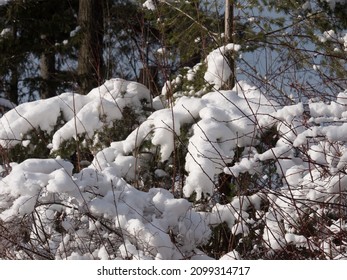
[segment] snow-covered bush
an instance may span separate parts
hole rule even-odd
[[[4,115],[1,119],[0,145],[9,150],[11,158],[18,162],[30,157],[47,157],[51,155],[68,158],[78,151],[84,151],[93,154],[116,139],[122,139],[129,133],[149,114],[145,111],[151,109],[151,99],[149,90],[144,86],[140,84],[119,79],[114,79],[93,90],[88,95],[82,95],[70,92],[64,93],[53,98],[22,104]],[[78,160],[83,161],[83,156]]]
[[[113,78],[84,96],[68,93],[46,100],[23,104],[6,113],[0,120],[0,144],[3,151],[20,145],[26,149],[35,144],[26,136],[36,131],[44,131],[49,158],[29,158],[16,162],[3,162],[4,175],[0,182],[0,238],[1,258],[32,259],[113,259],[282,258],[328,259],[346,258],[346,185],[346,104],[347,92],[342,92],[329,104],[318,102],[280,106],[257,89],[246,82],[238,81],[233,90],[219,90],[226,79],[223,75],[222,80],[213,82],[214,90],[197,95],[175,92],[175,98],[167,103],[169,84],[165,86],[162,95],[152,99],[148,90],[140,84]],[[71,140],[89,149],[93,158],[78,170],[62,152]],[[220,69],[218,65],[207,67],[206,72]],[[101,141],[108,134],[112,140]]]

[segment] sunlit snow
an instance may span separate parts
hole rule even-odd
[[[214,85],[214,90],[201,96],[181,96],[170,106],[164,107],[165,87],[162,96],[153,100],[148,89],[141,84],[120,79],[111,79],[85,96],[70,92],[48,99],[22,104],[4,114],[0,120],[0,144],[3,149],[18,145],[29,146],[26,134],[36,129],[52,135],[49,147],[52,152],[58,150],[65,142],[83,135],[95,140],[95,133],[124,118],[124,108],[129,107],[143,117],[137,127],[124,139],[114,142],[97,152],[89,165],[76,172],[72,163],[59,157],[47,159],[28,159],[5,168],[0,183],[0,220],[10,223],[29,216],[35,228],[32,246],[37,246],[44,253],[49,252],[54,259],[211,259],[200,250],[210,239],[214,228],[224,223],[233,235],[245,238],[259,225],[265,226],[263,231],[254,230],[261,236],[259,245],[273,252],[289,244],[302,247],[316,246],[331,253],[331,258],[346,258],[345,246],[328,241],[323,233],[312,240],[292,227],[302,221],[302,215],[332,215],[335,210],[333,206],[342,200],[341,194],[347,191],[346,165],[347,161],[346,91],[339,93],[335,101],[328,103],[310,101],[308,116],[304,116],[304,104],[280,106],[246,81],[238,81],[233,90],[219,90],[232,74],[223,54],[226,50],[239,51],[239,46],[232,44],[211,52],[207,59],[206,80]],[[157,164],[153,172],[158,178],[171,177],[160,165],[171,161],[177,144],[176,140],[187,126],[184,166],[182,197],[172,192],[170,184],[164,188],[145,186],[146,190],[139,189],[135,183],[140,170],[150,163]],[[222,203],[216,195],[216,177],[224,173],[236,178],[244,174],[262,174],[261,178],[277,177],[277,185],[272,187],[261,183],[248,192],[233,196],[228,203]],[[160,154],[154,163],[138,157],[137,153],[143,142]],[[263,132],[274,127],[278,133],[271,148],[259,149]],[[334,233],[346,230],[345,221],[337,220],[328,229]],[[224,254],[220,259],[241,259],[240,254],[236,249]],[[156,103],[153,112],[146,117],[144,107]],[[268,162],[272,163],[270,176],[264,174]],[[198,202],[206,198],[212,198],[204,208]],[[323,209],[320,203],[331,203],[332,209]],[[17,258],[25,258],[23,251],[16,251]],[[90,242],[86,250],[84,240]]]

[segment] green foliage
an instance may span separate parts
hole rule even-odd
[[[140,118],[145,117],[135,112],[131,107],[125,107],[122,112],[123,118],[114,121],[110,124],[106,124],[106,120],[104,128],[100,131],[96,132],[97,141],[94,144],[94,148],[98,150],[110,146],[111,142],[124,140],[140,123]]]
[[[178,57],[180,67],[185,66],[192,66],[201,61],[206,54],[220,43],[218,36],[220,36],[221,26],[223,19],[218,14],[206,9],[199,1],[187,1],[181,0],[179,1],[158,3],[157,10],[155,13],[151,12],[146,13],[147,19],[159,32],[161,37],[159,40],[171,53]]]
[[[204,75],[207,69],[206,63],[199,63],[192,68],[188,67],[181,68],[176,78],[171,81],[171,91],[173,95],[174,99],[176,99],[182,96],[200,97],[212,90],[213,86],[208,84],[204,79]]]
[[[232,246],[233,241],[233,237],[230,229],[226,223],[222,223],[217,226],[213,228],[211,237],[210,241],[206,245],[201,248],[201,250],[205,252],[211,257],[218,259],[223,255],[229,252]]]
[[[53,56],[59,54],[60,59],[68,57],[73,53],[73,47],[62,42],[70,37],[70,33],[76,26],[76,18],[74,17],[78,4],[78,0],[68,1],[27,1],[17,0],[15,1],[10,1],[5,5],[0,7],[0,30],[6,29],[10,31],[6,35],[0,37],[0,75],[4,83],[3,92],[12,102],[16,103],[33,98],[37,98],[34,93],[39,94],[42,82],[41,75],[38,71],[39,68],[38,61],[42,53]],[[71,86],[71,84],[64,81],[71,78],[70,70],[66,70],[67,67],[58,62],[54,71],[51,68],[49,86],[54,92],[58,89],[62,91]]]
[[[26,134],[22,136],[21,142],[12,147],[7,150],[8,156],[6,160],[10,162],[14,162],[19,163],[27,159],[32,158],[48,158],[53,156],[50,151],[49,146],[51,142],[52,137],[55,131],[57,130],[65,123],[62,116],[59,117],[53,130],[49,133],[39,128],[34,128]]]
[[[19,1],[15,1],[15,6],[17,2],[23,2],[18,4],[15,8],[14,18],[13,21],[16,21],[18,30],[20,33],[20,39],[26,50],[34,53],[35,54],[40,54],[48,48],[52,50],[57,42],[59,44],[69,37],[70,32],[75,28],[76,22],[74,17],[78,4],[77,0],[66,2],[68,1],[62,1],[55,0],[51,1],[29,1],[25,2]]]
[[[31,132],[23,136],[23,141],[12,148],[8,151],[8,160],[11,162],[15,162],[19,163],[29,158],[45,158],[49,157],[50,151],[48,147],[49,141],[52,135],[49,135],[45,132],[41,130],[37,129],[37,130]]]

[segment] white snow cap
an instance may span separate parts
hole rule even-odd
[[[149,103],[151,98],[149,90],[143,85],[135,82],[131,82],[116,78],[107,81],[102,85],[94,89],[86,95],[81,95],[76,93],[68,92],[52,98],[21,104],[14,109],[6,113],[0,120],[0,145],[4,147],[11,147],[21,142],[25,134],[36,129],[40,129],[48,133],[52,132],[57,124],[60,117],[65,124],[54,133],[51,146],[53,150],[57,150],[63,141],[71,138],[75,138],[84,132],[91,140],[95,132],[110,124],[113,121],[123,118],[122,110],[127,106],[132,108],[136,111],[141,110],[141,101],[144,100]]]
[[[229,52],[238,52],[241,48],[241,46],[236,44],[231,43],[214,50],[208,55],[206,59],[207,65],[207,70],[204,76],[204,78],[209,84],[214,85],[214,89],[219,90],[222,86],[222,85],[226,83],[232,73],[232,71],[230,67],[230,63],[227,59],[226,54]]]
[[[154,10],[156,9],[155,4],[153,0],[148,0],[143,3],[143,7],[148,9],[150,10]]]

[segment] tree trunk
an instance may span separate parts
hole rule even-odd
[[[225,44],[234,43],[235,43],[234,36],[234,0],[225,0]],[[235,60],[231,51],[230,53],[226,53],[226,56],[232,73],[228,81],[225,89],[232,89],[235,85],[236,82],[235,77]]]
[[[91,89],[101,84],[103,77],[103,61],[102,57],[103,45],[103,37],[104,33],[103,24],[103,4],[104,0],[79,0],[79,10],[78,21],[81,28],[81,39],[78,60],[78,67],[77,71],[79,80],[80,92],[84,94],[88,93]]]
[[[16,63],[11,63],[10,66],[10,75],[9,89],[7,95],[7,97],[12,103],[17,104],[19,103],[18,85],[19,77],[19,72]],[[14,22],[12,33],[13,43],[13,47],[17,42],[17,29],[16,22]]]
[[[18,84],[19,76],[17,68],[13,67],[12,69],[12,66],[10,70],[11,74],[11,75],[9,83],[9,89],[7,95],[8,100],[15,104],[18,104],[19,102],[18,89]]]
[[[56,70],[55,67],[55,57],[54,53],[45,52],[41,54],[40,61],[40,69],[42,82],[41,83],[41,98],[44,99],[56,96],[56,88],[54,78],[54,74]]]

